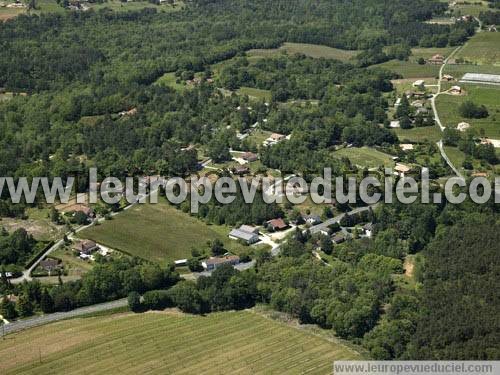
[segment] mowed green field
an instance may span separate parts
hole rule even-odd
[[[425,143],[429,141],[433,143],[437,142],[441,139],[442,135],[439,129],[435,125],[430,127],[420,127],[409,129],[393,129],[401,142],[421,143]]]
[[[357,148],[354,147],[350,148],[344,148],[334,152],[333,156],[340,158],[342,157],[346,157],[350,159],[352,163],[358,166],[372,168],[382,166],[387,166],[389,167],[394,165],[394,163],[391,156],[385,153],[379,151],[375,149],[367,147]]]
[[[478,17],[481,12],[484,12],[489,10],[487,1],[476,1],[478,0],[470,1],[452,1],[450,0],[449,3],[456,3],[455,5],[450,7],[451,10],[460,12],[460,14],[465,15],[469,14]]]
[[[237,90],[237,92],[241,95],[245,95],[249,96],[249,98],[257,100],[264,100],[268,102],[271,101],[272,93],[268,90],[266,90],[248,87],[242,87]]]
[[[500,67],[500,33],[496,32],[481,32],[472,37],[457,54],[455,58],[461,58],[479,65],[492,65]]]
[[[192,316],[169,311],[140,314],[123,313],[109,316],[73,319],[32,329],[8,336],[0,344],[0,374],[116,374],[174,374],[269,374],[273,373],[302,374],[331,374],[333,360],[362,359],[360,354],[344,345],[250,312],[232,312],[216,313],[205,316]]]
[[[185,90],[189,87],[181,83],[177,83],[177,77],[176,77],[174,72],[168,72],[170,73],[166,73],[162,76],[156,80],[155,84],[159,86],[170,87],[177,90]]]
[[[403,78],[435,78],[439,76],[440,66],[427,64],[420,65],[416,62],[420,57],[427,59],[436,54],[440,54],[446,57],[453,51],[453,48],[445,47],[447,48],[413,48],[412,53],[408,61],[392,60],[372,66],[375,67],[383,67],[398,74]]]
[[[254,58],[265,57],[271,57],[285,52],[291,55],[294,54],[302,54],[314,58],[319,58],[334,59],[342,61],[348,61],[355,57],[360,52],[358,51],[344,50],[321,45],[298,43],[284,43],[280,48],[272,49],[256,49],[248,51],[247,55]]]
[[[500,139],[500,87],[493,86],[466,84],[468,85],[460,84],[466,91],[467,95],[463,96],[453,96],[444,94],[439,96],[436,101],[438,112],[443,125],[450,127],[456,127],[462,121],[468,122],[471,126],[479,132],[481,128],[484,129],[486,136],[496,139]],[[484,119],[467,119],[460,116],[459,111],[459,105],[467,100],[470,100],[477,104],[481,104],[486,106],[489,112],[489,116]]]
[[[238,253],[243,249],[243,246],[227,237],[231,228],[207,224],[165,203],[156,204],[139,204],[100,225],[89,228],[77,234],[80,238],[91,239],[99,243],[135,256],[154,261],[162,262],[191,257],[191,248],[195,247],[199,249],[206,247],[207,241],[218,238],[223,242],[227,250]]]

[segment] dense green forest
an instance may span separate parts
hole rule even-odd
[[[470,32],[470,25],[441,26],[421,22],[444,11],[444,4],[428,0],[415,2],[398,1],[389,3],[367,0],[353,2],[301,1],[288,2],[240,1],[192,1],[182,12],[164,13],[151,9],[118,13],[108,9],[62,14],[22,15],[0,25],[0,86],[9,91],[28,93],[28,97],[20,96],[0,105],[0,170],[2,175],[66,175],[70,173],[83,173],[89,163],[95,165],[105,174],[125,175],[157,171],[167,174],[182,174],[191,172],[197,167],[188,154],[182,161],[174,160],[182,145],[197,142],[207,144],[215,137],[214,146],[235,144],[234,137],[221,129],[234,120],[233,108],[238,105],[238,100],[224,98],[207,85],[190,92],[179,92],[152,84],[166,72],[205,72],[209,77],[211,64],[231,58],[248,49],[276,47],[285,41],[315,43],[349,49],[376,50],[395,43],[408,46],[455,44]],[[331,142],[346,141],[360,145],[395,142],[395,137],[371,126],[370,122],[384,123],[386,103],[379,93],[390,89],[388,73],[361,71],[353,65],[299,58],[261,61],[244,79],[225,73],[220,80],[228,87],[240,84],[271,88],[276,101],[292,98],[321,98],[324,105],[310,119],[324,124],[339,123],[327,137]],[[119,117],[118,112],[138,108],[137,116]],[[289,133],[301,124],[296,118],[288,127]],[[236,127],[249,121],[236,118]],[[312,142],[323,143],[323,137],[313,137]],[[253,117],[263,118],[264,109]]]

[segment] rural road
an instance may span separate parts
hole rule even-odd
[[[64,240],[62,239],[58,241],[45,252],[35,261],[31,267],[24,271],[22,276],[17,278],[11,279],[10,280],[11,283],[16,284],[22,283],[24,281],[32,281],[31,272],[38,266],[40,262],[44,259],[50,254],[55,251],[64,244]],[[105,221],[104,217],[97,219],[93,220],[90,224],[81,226],[75,229],[74,232],[68,232],[65,234],[69,239],[74,240],[74,234],[78,233],[92,226],[97,222],[101,223]],[[127,206],[121,211],[111,213],[112,218],[113,217],[131,208],[135,205],[140,202],[144,202],[147,197],[151,194],[154,194],[158,191],[154,190],[154,191],[148,194],[140,196],[137,201]]]
[[[453,171],[459,178],[464,179],[464,177],[453,164],[449,158],[448,157],[444,149],[443,143],[441,139],[439,142],[437,142],[438,147],[443,158],[447,163],[449,166]]]
[[[45,324],[79,316],[111,310],[117,308],[127,306],[127,299],[122,299],[99,304],[80,308],[66,312],[59,312],[35,317],[10,323],[3,326],[2,332],[6,334],[13,333]]]
[[[315,234],[323,230],[327,230],[330,225],[340,222],[343,217],[347,214],[355,214],[366,211],[370,210],[370,208],[375,208],[377,204],[369,206],[356,208],[351,211],[350,212],[339,215],[327,220],[324,222],[315,226],[312,226],[309,230],[311,234]]]
[[[431,100],[431,104],[435,120],[441,132],[444,132],[445,128],[440,119],[438,113],[436,103],[436,99],[442,92],[442,82],[443,72],[445,67],[448,62],[463,46],[459,46],[446,58],[444,62],[439,71],[438,86],[437,84],[438,90],[436,94],[432,96]],[[442,139],[437,144],[441,154],[443,158],[449,166],[458,177],[463,178],[463,176],[453,164],[447,155],[444,149]]]

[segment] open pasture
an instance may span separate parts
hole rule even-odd
[[[91,227],[79,233],[79,237],[93,240],[108,247],[136,256],[153,261],[163,262],[190,257],[190,251],[192,247],[201,248],[206,247],[206,242],[217,238],[221,240],[228,251],[239,252],[244,246],[228,238],[229,227],[209,225],[161,201],[157,204],[139,204],[108,221],[96,226]]]

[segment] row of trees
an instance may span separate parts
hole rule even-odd
[[[6,279],[2,281],[1,287],[4,294],[13,293],[18,295],[18,302],[14,303],[5,299],[0,307],[4,309],[9,315],[4,316],[14,318],[18,315],[27,316],[37,311],[48,313],[59,311],[68,311],[75,308],[113,300],[127,296],[131,292],[143,293],[147,291],[162,288],[167,288],[178,282],[180,276],[169,267],[163,268],[135,258],[131,259],[123,257],[107,259],[101,257],[96,260],[97,263],[94,268],[83,276],[80,280],[63,283],[53,286],[42,285],[37,281],[24,282],[20,285],[10,285]]]

